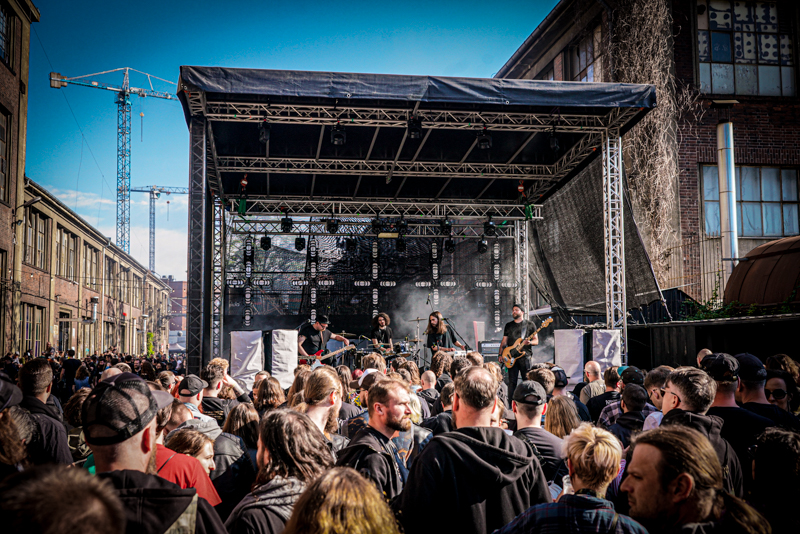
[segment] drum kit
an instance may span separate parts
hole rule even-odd
[[[396,358],[401,357],[415,360],[419,365],[423,340],[420,337],[420,322],[427,321],[427,318],[421,318],[417,317],[407,322],[416,322],[416,335],[413,339],[406,338],[402,341],[394,343],[393,347],[385,347],[383,343],[375,345],[370,342],[365,344],[365,348],[359,348],[354,353],[354,363],[357,368],[361,366],[361,359],[368,354],[374,352],[380,353],[389,362]],[[360,336],[357,334],[345,332],[335,333],[335,334],[348,339],[368,339],[364,336]]]

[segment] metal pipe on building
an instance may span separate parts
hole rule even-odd
[[[738,230],[736,204],[735,173],[733,134],[733,123],[726,119],[721,119],[717,127],[719,196],[721,244],[724,275],[727,282],[737,262],[738,256]]]

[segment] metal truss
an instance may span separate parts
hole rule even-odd
[[[222,196],[223,190],[220,174],[217,168],[217,160],[218,162],[214,133],[210,122],[207,122],[207,142],[208,144],[206,158],[206,171],[207,179],[211,193],[216,196]]]
[[[351,217],[360,218],[383,217],[403,217],[409,219],[455,218],[460,219],[485,218],[491,215],[496,219],[511,220],[525,220],[525,206],[514,203],[492,202],[431,202],[427,200],[383,201],[372,199],[368,201],[344,200],[312,200],[307,198],[273,197],[267,199],[257,198],[247,198],[246,216],[282,216],[286,213],[299,217]],[[534,219],[541,219],[541,205],[531,205]]]
[[[131,125],[130,113],[131,111],[130,92],[122,91],[115,96],[118,108],[117,153],[117,208],[116,231],[116,245],[126,253],[130,253],[130,190],[131,186],[130,167]]]
[[[515,245],[514,249],[515,263],[515,277],[517,289],[516,292],[517,302],[520,302],[528,311],[532,309],[531,300],[529,278],[529,226],[527,221],[515,221]]]
[[[603,189],[606,301],[607,329],[622,329],[622,354],[623,364],[627,363],[627,337],[624,228],[623,206],[624,208],[622,141],[618,130],[613,130],[603,135]]]
[[[206,323],[205,264],[204,258],[205,253],[207,197],[206,178],[206,135],[205,120],[200,117],[194,117],[190,124],[190,182],[189,205],[189,244],[188,257],[187,320],[186,346],[188,372],[198,374],[203,364],[204,345],[208,343],[205,328]]]
[[[365,237],[377,238],[377,234],[373,232],[371,222],[340,221],[340,226],[337,234],[331,234],[327,232],[325,222],[315,221],[293,221],[293,232],[283,232],[279,221],[232,220],[230,224],[232,234],[264,235],[316,236]],[[407,231],[401,235],[406,238],[417,237],[433,237],[444,238],[437,223],[433,224],[422,224],[409,222]],[[479,224],[453,224],[452,236],[456,238],[481,238],[483,234],[482,220]],[[487,239],[513,239],[515,235],[515,225],[496,225],[497,237],[487,237]]]
[[[340,121],[355,126],[406,128],[410,117],[420,118],[424,129],[479,129],[485,126],[494,131],[551,131],[554,123],[561,132],[581,133],[589,131],[601,132],[608,128],[611,120],[609,115],[586,116],[582,115],[564,115],[556,113],[521,113],[481,111],[422,110],[381,108],[344,107],[289,105],[258,103],[209,102],[206,107],[206,117],[213,121],[242,122],[266,122],[278,124],[333,125]]]
[[[214,227],[212,259],[213,266],[212,283],[212,291],[211,342],[211,358],[222,357],[223,318],[225,281],[225,261],[226,241],[225,214],[223,202],[219,197],[215,197],[213,203],[214,217],[213,221]]]
[[[521,180],[540,179],[550,180],[554,178],[554,168],[547,165],[527,165],[476,163],[463,163],[386,161],[340,160],[333,159],[245,157],[223,156],[217,158],[217,172],[227,172],[258,173],[377,176],[386,177],[391,171],[392,177],[489,178]]]

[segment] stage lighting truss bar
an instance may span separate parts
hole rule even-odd
[[[217,160],[217,172],[293,174],[342,175],[376,176],[385,177],[391,171],[393,177],[488,178],[524,180],[550,180],[556,178],[554,166],[477,163],[410,162],[347,160],[300,158],[281,158],[221,156]]]
[[[247,209],[246,216],[282,216],[285,211],[296,217],[353,218],[390,218],[403,217],[407,219],[451,219],[455,225],[459,219],[484,219],[490,215],[496,220],[525,220],[525,205],[496,202],[468,203],[449,202],[445,203],[435,203],[424,200],[396,202],[373,199],[369,201],[321,201],[304,198],[289,198],[273,197],[269,199],[252,198],[247,198]],[[542,205],[532,205],[534,219],[542,219]],[[340,224],[347,223],[340,220]]]
[[[237,122],[260,122],[265,120],[272,124],[291,124],[332,126],[338,122],[346,126],[407,128],[409,120],[413,115],[421,119],[423,129],[479,129],[485,126],[493,131],[551,131],[555,121],[560,132],[581,133],[590,131],[601,132],[613,125],[613,113],[602,115],[554,115],[550,113],[524,113],[477,111],[427,110],[414,114],[408,109],[384,109],[349,107],[282,105],[259,103],[211,102],[206,105],[208,119],[214,121]]]
[[[331,237],[326,228],[326,223],[322,221],[307,222],[295,221],[293,231],[288,233],[281,230],[279,221],[252,221],[234,220],[231,224],[233,234],[247,234],[299,236],[320,236]],[[372,231],[371,223],[341,221],[338,236],[343,237],[349,236],[377,238],[377,234]],[[429,224],[409,222],[408,230],[402,237],[431,237],[442,238],[438,222]],[[481,238],[483,234],[482,222],[474,224],[453,225],[452,238],[467,239]],[[497,227],[497,239],[515,239],[514,224],[509,224]]]

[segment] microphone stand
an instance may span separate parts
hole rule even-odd
[[[469,345],[464,338],[460,334],[448,318],[443,318],[443,319],[447,324],[450,329],[451,327],[453,331],[457,337],[462,342],[465,347],[466,352],[471,350],[471,349]]]

